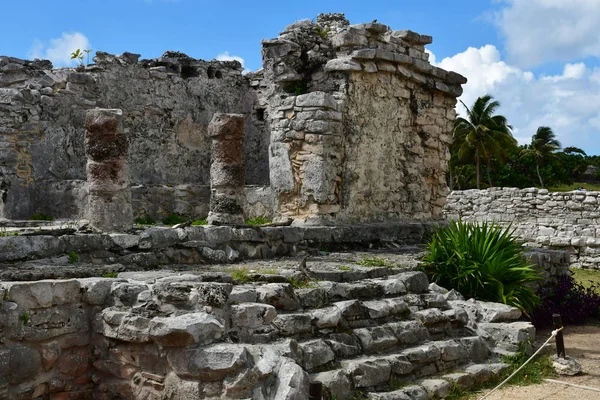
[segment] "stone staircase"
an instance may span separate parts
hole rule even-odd
[[[288,283],[246,283],[232,286],[228,295],[222,298],[223,309],[228,309],[229,319],[225,322],[220,340],[211,345],[223,351],[218,342],[224,340],[230,342],[226,354],[272,350],[280,357],[287,357],[308,374],[309,381],[323,383],[327,398],[352,399],[362,395],[375,399],[417,399],[444,398],[454,383],[466,387],[486,381],[502,372],[508,366],[497,361],[497,354],[518,349],[519,342],[533,337],[535,331],[529,323],[513,322],[521,316],[519,310],[501,305],[461,300],[460,295],[429,284],[426,276],[421,272],[382,267],[365,267],[343,263],[318,263],[314,266],[307,262],[312,280],[304,280],[300,289]],[[169,300],[178,298],[177,293],[183,286],[192,292],[201,285],[185,281],[190,278],[172,276],[153,280],[153,290],[164,306]],[[261,395],[254,388],[245,392],[235,385],[224,392],[230,398],[271,398],[267,389]],[[297,283],[302,277],[296,272],[283,270],[281,275],[270,276],[272,281],[281,276]],[[307,389],[306,374],[297,388],[299,393]],[[254,357],[254,366],[259,365],[265,357]],[[204,293],[215,292],[214,288],[204,286]],[[177,375],[195,376],[186,370]]]
[[[88,316],[76,319],[82,326],[73,327],[73,316],[63,316],[70,331],[91,332],[88,348],[90,365],[75,368],[85,375],[73,377],[74,382],[87,382],[72,390],[80,390],[81,398],[122,399],[307,399],[310,382],[322,382],[325,399],[432,399],[446,396],[454,384],[466,387],[486,381],[502,372],[508,366],[498,362],[498,355],[517,350],[520,342],[533,339],[534,329],[529,323],[517,321],[520,311],[504,305],[463,300],[458,293],[430,284],[422,272],[394,267],[364,266],[332,257],[323,259],[310,258],[306,264],[310,279],[297,269],[300,259],[283,261],[280,268],[269,272],[254,264],[231,267],[249,269],[244,283],[234,282],[232,274],[204,267],[203,271],[188,272],[158,271],[121,273],[118,278],[90,278],[66,281],[0,282],[0,289],[7,301],[17,304],[12,312],[15,316],[27,313],[31,325],[37,326],[38,314],[60,314],[60,307],[70,307]],[[49,347],[52,341],[61,342],[63,332],[49,327],[43,336],[47,342],[39,342],[38,335],[15,345]],[[49,286],[58,299],[38,298],[43,285]],[[17,322],[6,337],[24,338]],[[63,375],[59,366],[55,374],[45,369],[43,375],[55,380]],[[55,303],[60,304],[55,312],[46,308]],[[70,392],[68,398],[79,398]]]

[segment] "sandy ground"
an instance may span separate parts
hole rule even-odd
[[[565,327],[565,342],[566,354],[576,359],[583,366],[583,373],[574,377],[559,376],[554,379],[574,384],[592,387],[599,391],[594,391],[576,388],[561,384],[547,383],[522,387],[516,386],[503,388],[485,399],[487,400],[585,400],[600,400],[600,326],[596,325],[589,326]],[[539,332],[536,340],[543,342],[550,336],[550,332]],[[473,398],[481,399],[489,390]]]

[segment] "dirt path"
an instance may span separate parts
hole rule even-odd
[[[600,390],[600,326],[596,325],[565,328],[565,341],[566,353],[581,363],[584,372],[578,376],[569,377],[559,376],[554,379],[574,384],[592,387]],[[515,386],[502,389],[496,392],[485,400],[588,400],[600,399],[600,392],[591,391],[572,387],[565,385],[545,382],[541,384],[523,387]],[[543,342],[550,336],[550,332],[538,332],[538,341]],[[475,398],[479,399],[490,390],[480,394]]]

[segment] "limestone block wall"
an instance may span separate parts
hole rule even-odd
[[[567,250],[571,257],[571,266],[588,268],[600,268],[600,192],[585,192],[581,191],[563,192],[549,192],[545,189],[490,188],[482,190],[453,191],[448,197],[443,214],[449,219],[461,218],[465,221],[490,221],[505,226],[511,225],[516,231],[516,233],[528,246]]]
[[[38,398],[51,393],[69,392],[72,398],[91,398],[93,384],[91,363],[93,359],[91,318],[94,313],[94,307],[102,303],[96,300],[82,295],[80,281],[40,281],[1,286],[0,309],[0,397],[8,399]]]
[[[278,214],[296,219],[327,216],[338,213],[341,209],[344,144],[342,117],[342,103],[336,100],[331,94],[323,92],[313,92],[307,94],[286,97],[271,118],[272,135],[270,149],[271,185],[279,195],[279,207]]]
[[[306,223],[353,222],[412,219],[439,218],[448,190],[445,180],[456,97],[462,93],[461,84],[466,83],[465,77],[431,66],[423,46],[431,42],[431,37],[408,31],[393,31],[386,25],[375,23],[352,25],[340,14],[319,15],[316,22],[301,21],[289,26],[276,39],[263,41],[264,80],[259,84],[259,97],[266,99],[269,128],[271,132],[270,159],[271,185],[278,202],[276,213]]]
[[[195,60],[180,53],[168,52],[158,59],[137,61],[139,56],[128,53],[118,57],[99,52],[94,59],[95,63],[80,71],[66,68],[52,69],[50,62],[21,60],[9,57],[0,57],[0,191],[0,217],[22,219],[40,211],[58,217],[75,217],[81,193],[70,186],[69,181],[85,180],[84,119],[86,110],[96,108],[117,108],[123,110],[123,127],[130,144],[127,157],[133,185],[209,185],[210,141],[207,135],[208,125],[215,111],[245,113],[245,151],[247,163],[246,180],[250,185],[268,185],[268,160],[267,153],[269,137],[264,124],[253,110],[257,102],[256,93],[249,85],[249,80],[241,74],[240,63]],[[54,207],[56,203],[66,204],[64,208]],[[60,185],[65,191],[53,190]]]

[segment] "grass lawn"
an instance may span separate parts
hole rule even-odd
[[[586,288],[591,286],[591,284],[600,284],[600,271],[596,270],[584,269],[573,268],[571,269],[574,273],[574,277],[576,281],[582,284]]]
[[[586,189],[588,191],[600,191],[600,185],[596,184],[584,183],[579,182],[575,182],[570,185],[560,185],[548,188],[549,191],[554,192],[564,192],[576,190],[578,187],[582,187]]]

